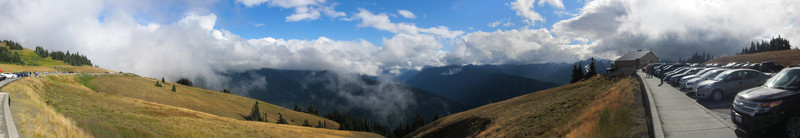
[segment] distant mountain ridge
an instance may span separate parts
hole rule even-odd
[[[491,65],[462,65],[465,66],[471,66],[486,71],[533,79],[560,84],[568,84],[569,82],[573,65],[578,65],[579,62],[583,67],[585,72],[591,60],[585,60],[572,63],[556,62],[533,64],[525,64],[517,65],[513,64]],[[398,73],[395,78],[399,81],[405,82],[420,72],[416,70],[400,70],[401,73]],[[612,60],[596,59],[595,60],[597,72],[606,72],[606,68],[610,68],[614,63]],[[432,68],[439,68],[437,67],[425,67],[421,70]],[[451,66],[460,66],[458,65],[448,65]],[[387,73],[390,71],[386,71],[383,73]]]
[[[472,108],[493,102],[505,100],[510,98],[545,89],[559,86],[559,84],[539,81],[534,79],[526,78],[484,70],[479,66],[464,66],[453,65],[449,66],[427,68],[422,70],[406,82],[410,86],[426,90],[438,95],[468,106],[470,108]]]
[[[421,89],[410,87],[403,84],[377,80],[376,77],[353,74],[340,74],[329,71],[285,70],[264,68],[264,69],[247,71],[239,73],[227,74],[233,79],[230,84],[240,84],[240,86],[231,85],[231,90],[247,93],[245,96],[261,100],[285,107],[290,108],[296,104],[304,107],[308,104],[312,104],[323,113],[331,112],[335,109],[350,113],[355,116],[376,119],[381,116],[388,117],[391,121],[386,123],[398,123],[411,120],[418,113],[430,117],[436,114],[445,115],[466,110],[465,106]],[[402,111],[395,115],[384,112],[379,108],[397,108]],[[397,104],[408,104],[406,105],[395,105]]]

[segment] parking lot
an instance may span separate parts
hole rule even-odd
[[[749,97],[736,101],[734,97],[742,91],[752,88],[747,94],[754,95],[750,92],[781,92],[786,87],[793,88],[795,77],[787,76],[786,71],[777,73],[782,83],[776,85],[778,81],[765,82],[776,73],[772,72],[764,73],[764,69],[757,70],[749,68],[723,67],[715,66],[706,67],[691,65],[683,65],[677,64],[678,67],[662,67],[657,69],[654,77],[641,77],[647,90],[648,95],[652,96],[650,103],[656,105],[651,107],[654,122],[659,121],[660,123],[654,123],[654,129],[659,124],[664,137],[756,137],[742,131],[746,129],[755,134],[762,135],[757,137],[786,137],[786,128],[774,129],[756,128],[752,129],[746,128],[755,124],[765,122],[763,118],[754,121],[752,115],[756,114],[762,117],[769,113],[781,114],[780,110],[773,112],[764,112],[763,110],[755,111],[753,105],[764,106],[768,104],[755,103],[747,101]],[[781,117],[782,122],[766,124],[771,126],[792,124],[797,122],[786,121],[788,117]],[[734,119],[740,125],[746,126],[738,129],[734,123]],[[732,109],[736,107],[736,116],[732,117]],[[769,103],[770,106],[780,105],[781,100],[774,105]],[[639,72],[639,76],[646,76],[644,72]],[[772,88],[777,85],[781,89]],[[767,87],[760,87],[763,85],[770,85]],[[762,102],[773,103],[768,100]],[[746,108],[744,104],[750,104]]]

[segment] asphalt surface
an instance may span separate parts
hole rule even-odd
[[[644,83],[649,99],[654,128],[654,133],[656,138],[666,137],[689,138],[701,137],[704,138],[716,138],[747,137],[747,136],[736,132],[735,126],[731,123],[730,118],[727,114],[730,110],[732,99],[715,102],[704,100],[698,100],[688,96],[689,94],[682,92],[666,83],[659,85],[661,81],[657,78],[645,78],[646,74],[641,72],[637,72]]]

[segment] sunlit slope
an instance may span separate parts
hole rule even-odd
[[[4,72],[21,72],[25,71],[30,72],[54,72],[58,71],[82,73],[97,73],[112,72],[106,69],[90,66],[71,66],[59,60],[54,60],[50,57],[44,58],[34,53],[34,50],[23,48],[23,50],[10,50],[19,53],[20,57],[25,64],[26,65],[4,64],[0,64],[0,69]],[[0,46],[7,48],[6,44],[0,41]]]
[[[54,75],[22,79],[3,87],[2,91],[10,92],[13,103],[11,108],[17,125],[24,136],[35,137],[83,137],[89,135],[97,137],[381,137],[376,134],[297,126],[303,119],[318,120],[325,120],[329,129],[339,125],[333,122],[313,115],[296,112],[259,101],[260,111],[268,113],[269,123],[242,120],[237,113],[248,114],[255,100],[234,95],[177,85],[178,92],[173,92],[165,87],[171,87],[172,83],[166,83],[164,88],[154,87],[155,80],[140,77],[128,74],[94,76],[86,75]],[[279,112],[288,120],[294,119],[293,125],[275,124]]]
[[[776,62],[785,66],[797,65],[800,64],[800,50],[782,50],[780,51],[773,51],[748,54],[734,55],[715,58],[708,61],[705,63],[713,63],[726,64],[731,62],[748,63],[758,63],[767,61],[771,61]]]
[[[596,77],[577,83],[562,86],[520,96],[503,101],[486,105],[456,114],[450,115],[430,123],[405,137],[538,137],[646,137],[646,123],[644,117],[644,112],[640,99],[636,97],[639,91],[638,82],[631,78],[614,80],[603,77]]]
[[[232,94],[228,94],[194,87],[190,87],[178,84],[176,85],[177,91],[172,93],[171,88],[175,83],[166,82],[162,87],[156,87],[155,84],[158,80],[136,76],[128,74],[113,74],[109,75],[98,75],[91,77],[85,77],[88,86],[98,92],[137,99],[184,108],[209,113],[219,116],[242,120],[243,119],[240,115],[248,115],[256,100]],[[326,128],[337,129],[339,124],[319,116],[298,112],[274,105],[259,101],[259,105],[260,111],[268,114],[268,121],[275,123],[281,113],[289,124],[298,125],[302,125],[306,119],[313,125],[317,125],[317,122],[326,122]]]

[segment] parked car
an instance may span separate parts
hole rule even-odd
[[[698,68],[693,68],[683,73],[674,75],[670,78],[668,83],[674,85],[678,85],[681,78],[685,76],[692,75],[693,75],[704,69]]]
[[[716,68],[705,68],[694,74],[692,74],[682,77],[679,79],[677,85],[680,87],[678,88],[683,88],[683,84],[684,86],[686,82],[691,79],[696,78],[710,71],[716,70]]]
[[[725,68],[733,68],[736,64],[740,64],[737,62],[732,62],[727,64],[721,67]]]
[[[760,63],[750,63],[752,64],[748,64],[744,67],[749,69],[760,70],[761,72],[760,67],[761,66]]]
[[[755,133],[770,132],[769,130],[779,130],[778,133],[784,133],[789,137],[800,137],[800,106],[795,106],[800,104],[800,68],[789,68],[781,71],[772,77],[761,86],[745,90],[738,93],[733,103],[730,113],[732,121],[739,129],[751,134]]]
[[[703,81],[711,79],[715,77],[721,73],[726,71],[729,69],[726,69],[722,68],[724,69],[719,69],[710,71],[705,74],[702,75],[702,76],[686,81],[684,85],[683,83],[683,89],[687,91],[688,92],[696,92],[698,84]]]
[[[737,92],[754,87],[762,85],[769,77],[769,76],[759,71],[750,69],[735,69],[723,72],[712,79],[704,81],[698,84],[697,93],[696,91],[695,95],[700,98],[710,98],[714,101],[720,101],[724,96],[729,95],[735,95]]]
[[[696,70],[693,68],[682,68],[684,69],[677,70],[673,72],[669,73],[664,76],[664,81],[668,81],[667,82],[671,80],[673,76],[678,75],[689,72],[690,71]]]
[[[758,65],[760,65],[758,69],[759,70],[763,72],[777,72],[783,69],[784,67],[784,66],[775,62],[763,62]]]
[[[2,75],[6,77],[7,78],[17,78],[18,76],[14,74],[10,73],[0,73],[0,75]]]

